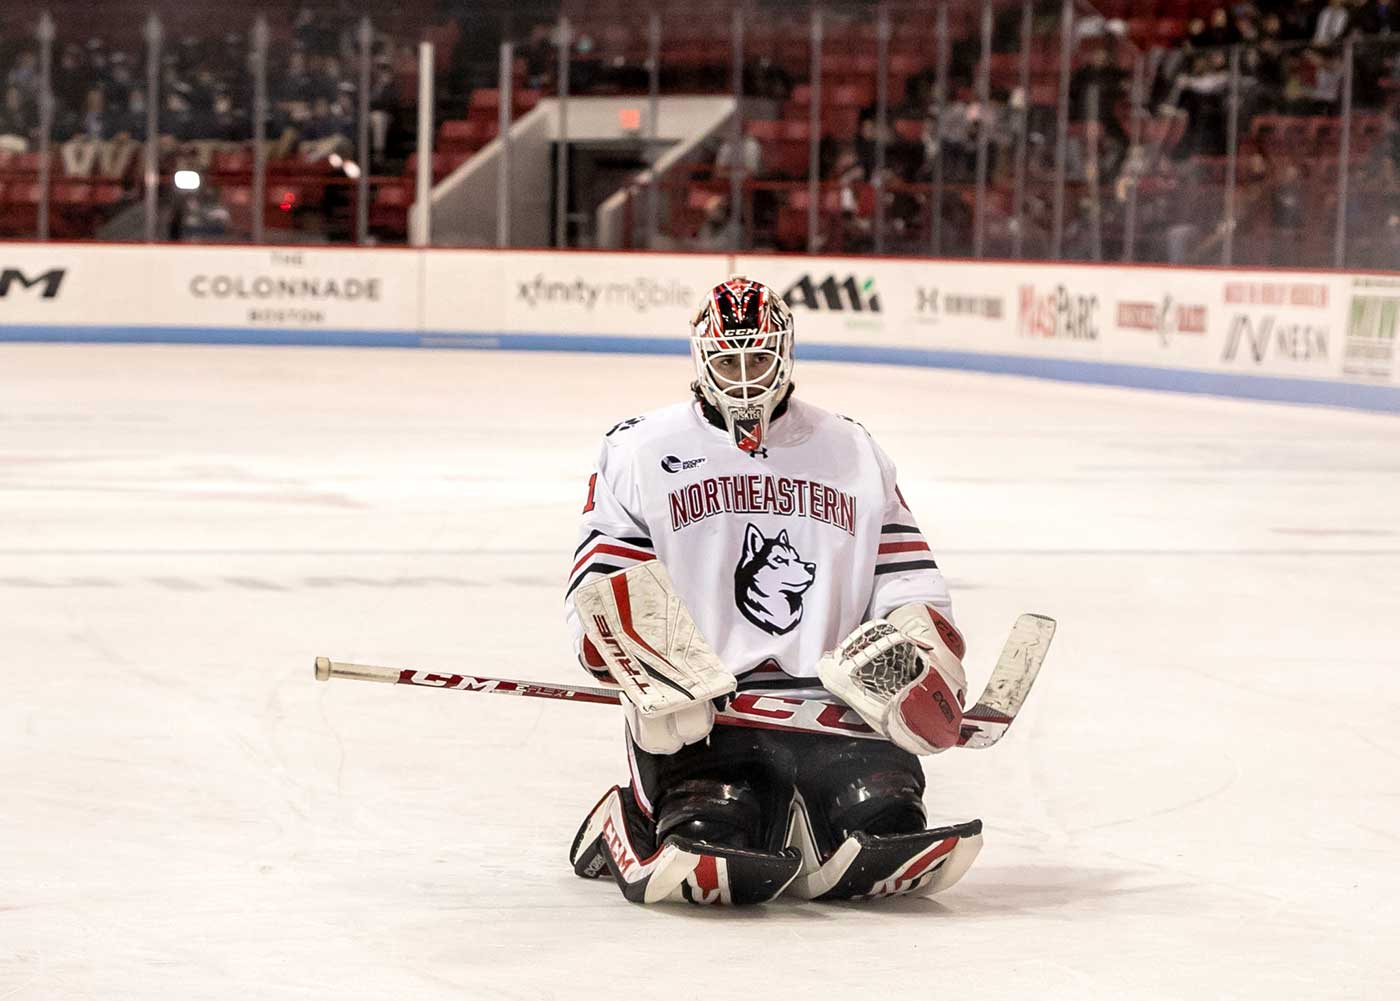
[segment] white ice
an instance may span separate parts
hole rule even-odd
[[[984,818],[986,849],[963,883],[942,897],[856,905],[778,904],[746,912],[628,905],[610,882],[575,879],[564,858],[581,815],[624,770],[618,722],[610,708],[312,680],[313,656],[576,682],[560,617],[561,586],[599,437],[613,422],[685,393],[685,359],[338,349],[7,345],[0,357],[0,1000],[253,999],[914,998],[966,999],[1389,999],[1400,993],[1400,627],[1400,419],[1382,416],[940,371],[800,364],[799,392],[864,422],[900,464],[902,485],[950,577],[976,689],[1017,612],[1055,616],[1061,631],[1025,712],[1001,746],[930,759],[928,804],[935,819]]]

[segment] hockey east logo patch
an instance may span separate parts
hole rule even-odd
[[[804,593],[814,584],[816,564],[805,562],[790,542],[785,529],[772,539],[766,537],[750,522],[745,531],[743,547],[735,573],[735,598],[738,609],[746,619],[767,633],[781,635],[790,632],[802,620]]]

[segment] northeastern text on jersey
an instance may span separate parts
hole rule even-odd
[[[854,536],[856,516],[856,497],[816,481],[760,474],[709,477],[669,492],[672,531],[677,531],[691,524],[721,513],[778,515],[804,517],[830,524]]]

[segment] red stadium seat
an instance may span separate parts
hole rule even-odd
[[[1351,152],[1354,157],[1363,156],[1374,148],[1384,135],[1385,131],[1385,120],[1382,115],[1358,115],[1354,118],[1351,141]]]
[[[919,119],[896,119],[894,123],[894,132],[897,139],[909,142],[920,142],[923,134],[923,121]]]
[[[805,208],[796,208],[788,205],[780,207],[777,217],[775,231],[775,242],[779,250],[793,251],[805,248],[807,241],[807,214]]]
[[[433,152],[432,161],[432,177],[434,183],[444,178],[453,172],[473,154],[468,153],[449,151]],[[405,170],[405,177],[416,177],[418,158],[417,152],[410,154]]]
[[[905,53],[892,53],[889,58],[890,73],[892,77],[906,77],[918,72],[931,62],[929,58],[921,54]]]
[[[370,227],[377,232],[395,236],[404,236],[408,231],[408,216],[413,200],[413,188],[408,184],[389,183],[378,185],[373,193],[369,216]]]
[[[498,130],[498,123],[495,118],[476,120],[452,120],[443,123],[439,131],[437,143],[439,151],[444,153],[467,154],[474,152],[496,137]]]
[[[846,140],[853,139],[857,132],[860,109],[856,107],[829,107],[822,110],[822,126],[824,135],[840,140]]]
[[[806,176],[810,162],[810,143],[806,140],[782,140],[773,143],[765,144],[763,151],[763,165],[768,172],[786,177],[801,178]]]
[[[1315,155],[1336,154],[1340,146],[1341,123],[1339,119],[1330,117],[1309,118],[1307,127],[1308,145]]]
[[[873,84],[846,84],[834,87],[829,91],[830,97],[824,100],[824,104],[831,105],[837,108],[850,108],[859,109],[867,107],[874,103],[875,96]]]
[[[777,120],[754,120],[746,123],[746,130],[748,134],[761,142],[780,139],[784,122]]]
[[[500,104],[500,94],[498,88],[490,88],[478,87],[472,91],[469,101],[469,111],[473,112],[481,110],[496,112]]]
[[[58,206],[77,207],[86,206],[90,200],[92,187],[89,183],[77,182],[60,182],[53,185],[50,198],[51,205]]]
[[[1168,45],[1185,36],[1187,25],[1186,21],[1179,18],[1159,18],[1155,24],[1153,32],[1155,42],[1160,45]]]
[[[811,130],[809,122],[805,118],[800,120],[783,120],[782,139],[789,141],[809,142]]]
[[[254,166],[254,156],[250,150],[223,150],[215,152],[211,159],[211,171],[216,174],[251,174]]]

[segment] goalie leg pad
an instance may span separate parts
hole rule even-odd
[[[609,871],[627,900],[638,903],[658,903],[664,901],[686,901],[697,904],[747,905],[766,902],[780,895],[801,869],[802,857],[796,848],[785,848],[775,852],[756,851],[719,847],[671,833],[651,854],[646,854],[648,830],[628,791],[613,787],[587,816],[575,840],[569,856],[577,874],[585,878],[596,878]]]
[[[854,740],[835,743],[825,737],[805,755],[789,820],[787,842],[801,849],[804,859],[803,871],[789,889],[797,896],[823,900],[937,893],[953,885],[971,865],[981,847],[980,820],[927,831],[923,797],[926,782],[918,757],[893,745]]]
[[[866,899],[913,894],[930,895],[948,889],[966,873],[980,851],[982,843],[980,819],[960,824],[913,833],[879,836],[856,831],[815,870],[807,871],[792,882],[791,891],[802,898],[819,900]],[[801,817],[794,816],[794,824],[801,824]]]

